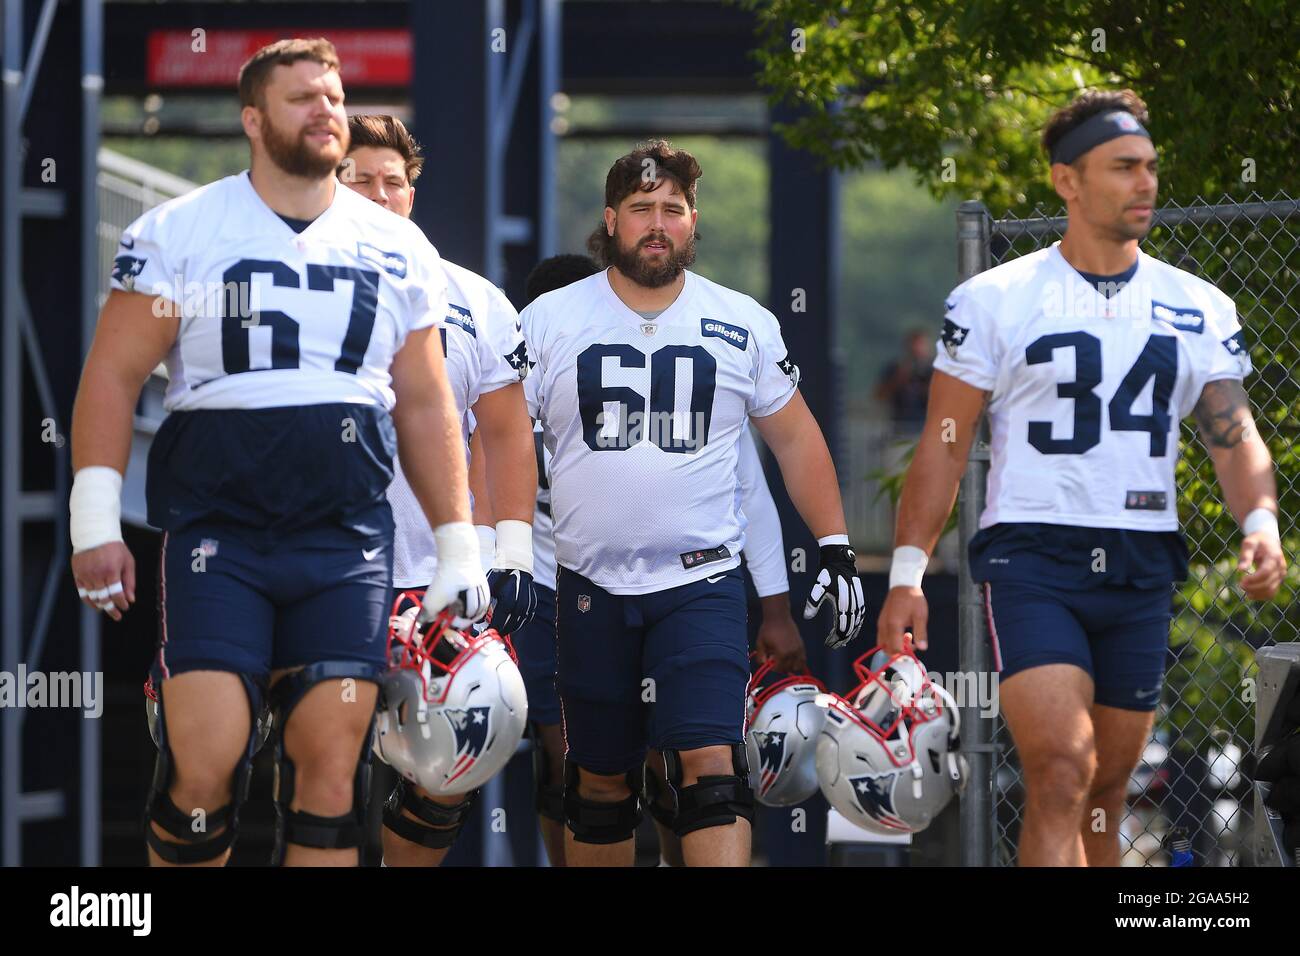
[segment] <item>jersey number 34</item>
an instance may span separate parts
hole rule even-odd
[[[1101,399],[1093,390],[1103,381],[1101,340],[1089,333],[1076,331],[1041,336],[1026,348],[1026,364],[1031,365],[1051,362],[1055,349],[1070,348],[1075,350],[1076,377],[1073,381],[1058,383],[1057,395],[1074,401],[1073,435],[1068,438],[1053,438],[1051,421],[1032,421],[1028,423],[1028,442],[1042,454],[1082,454],[1100,443],[1101,435]],[[1170,426],[1169,404],[1176,380],[1178,361],[1176,340],[1173,336],[1151,335],[1107,406],[1111,431],[1144,431],[1150,434],[1150,457],[1162,457],[1166,455]],[[1151,414],[1139,415],[1131,411],[1135,400],[1154,377]]]

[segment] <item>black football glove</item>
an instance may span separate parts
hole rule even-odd
[[[833,544],[820,546],[820,568],[804,608],[804,620],[814,619],[823,602],[830,601],[833,612],[832,628],[825,641],[826,645],[833,649],[843,647],[856,637],[865,619],[865,602],[861,582],[857,576],[855,554],[850,546]]]
[[[515,632],[529,622],[536,612],[537,600],[531,572],[514,569],[500,569],[494,568],[486,575],[493,600],[493,607],[489,617],[490,625],[503,636]]]

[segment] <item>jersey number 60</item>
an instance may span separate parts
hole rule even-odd
[[[703,346],[671,345],[662,347],[650,355],[650,377],[649,415],[644,395],[627,386],[604,386],[603,367],[605,358],[614,358],[622,368],[645,368],[647,355],[633,346],[624,344],[592,344],[577,357],[577,387],[584,442],[594,451],[623,451],[646,440],[669,453],[694,454],[707,444],[716,384],[716,360]],[[677,368],[680,359],[691,363],[692,381],[689,411],[676,410]],[[617,410],[617,422],[609,421],[607,411],[613,405]]]

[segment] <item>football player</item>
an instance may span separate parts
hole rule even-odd
[[[151,444],[147,486],[148,520],[163,531],[159,573],[159,645],[152,676],[160,700],[160,753],[147,808],[146,839],[152,864],[223,864],[228,857],[247,790],[264,695],[270,694],[277,730],[277,860],[292,865],[356,865],[363,832],[376,677],[384,670],[392,570],[392,515],[385,495],[397,446],[426,518],[436,528],[441,560],[421,613],[422,624],[449,606],[467,623],[485,614],[489,599],[470,516],[463,449],[436,327],[447,308],[446,283],[437,253],[418,229],[340,186],[333,173],[347,151],[348,131],[337,55],[328,40],[292,39],[264,46],[239,71],[240,118],[251,149],[250,169],[153,208],[127,228],[76,399],[73,424],[72,567],[82,600],[118,619],[134,600],[134,563],[121,538],[119,493],[131,443],[133,411],[142,385],[161,360],[167,364],[166,418]]]
[[[475,512],[482,512],[489,497],[497,521],[479,529],[480,546],[488,549],[489,584],[493,592],[492,626],[504,636],[526,623],[534,611],[532,521],[537,482],[531,424],[524,407],[522,383],[529,366],[516,312],[501,291],[483,277],[444,259],[449,304],[440,329],[453,396],[468,448],[471,419],[474,424],[474,471],[483,473],[483,487],[474,500]],[[390,115],[359,115],[348,118],[352,145],[338,175],[348,187],[403,218],[409,219],[424,158],[419,146],[400,120]],[[390,866],[436,866],[443,861],[473,804],[476,794],[436,795],[400,778],[384,809],[384,864]],[[434,533],[398,460],[388,495],[396,524],[393,589],[420,593],[434,578],[439,561]]]
[[[513,640],[528,689],[530,720],[533,725],[537,805],[544,842],[552,865],[564,865],[563,770],[564,746],[560,723],[560,705],[555,686],[555,545],[553,540],[548,469],[550,457],[544,446],[540,425],[535,433],[539,486],[533,523],[534,577],[538,595],[538,612],[533,621],[516,633]],[[780,523],[752,435],[747,428],[742,433],[738,472],[741,489],[741,507],[748,521],[747,539],[743,554],[764,614],[756,641],[761,655],[783,670],[802,670],[807,662],[801,636],[791,616]],[[662,859],[669,865],[682,865],[680,842],[672,830],[671,796],[663,785],[663,756],[651,750],[646,761],[648,802],[659,835]],[[525,307],[538,297],[601,271],[588,255],[558,255],[542,261],[530,272],[525,284]],[[475,522],[480,525],[479,501],[487,498],[475,489],[476,470],[471,460],[470,488],[475,494]]]
[[[1285,574],[1271,455],[1256,430],[1242,380],[1252,369],[1232,301],[1212,284],[1142,253],[1139,243],[1151,227],[1157,192],[1157,161],[1143,102],[1130,91],[1090,91],[1053,115],[1042,134],[1054,186],[1068,208],[1068,226],[1061,242],[976,275],[949,295],[924,429],[901,496],[889,593],[878,620],[878,642],[896,652],[910,630],[917,649],[926,648],[927,607],[921,584],[927,559],[951,510],[980,416],[987,405],[992,441],[987,504],[969,551],[973,577],[982,584],[1002,707],[1024,769],[1027,801],[1018,857],[1025,865],[1118,865],[1127,782],[1149,735],[1162,688],[1174,584],[1187,576],[1187,553],[1177,525],[1175,473],[1181,419],[1194,414],[1228,505],[1244,532],[1237,567],[1247,599],[1273,598]]]
[[[567,865],[631,865],[647,745],[663,753],[674,807],[673,822],[687,865],[748,865],[753,808],[742,739],[748,664],[745,597],[738,565],[746,537],[736,468],[741,434],[751,419],[780,464],[791,498],[821,545],[819,574],[804,615],[829,600],[835,613],[828,643],[836,647],[855,638],[864,612],[834,467],[822,434],[797,389],[798,369],[789,359],[775,317],[747,296],[718,285],[686,269],[694,261],[698,164],[691,154],[656,140],[617,160],[607,176],[603,219],[590,248],[608,269],[534,300],[521,316],[535,365],[524,385],[530,412],[541,421],[548,452],[556,555],[557,680],[566,743],[565,806]]]

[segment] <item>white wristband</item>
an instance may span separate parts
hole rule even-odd
[[[523,571],[532,574],[533,564],[532,524],[526,521],[507,519],[498,522],[496,526],[496,556],[493,567],[502,569]]]
[[[475,525],[475,531],[478,537],[480,561],[485,568],[491,568],[495,559],[496,547],[496,532],[491,526],[481,525]]]
[[[74,554],[112,542],[123,540],[120,520],[122,475],[109,466],[90,466],[81,468],[76,472],[70,496],[70,536]]]
[[[923,549],[913,546],[901,546],[894,549],[890,573],[889,585],[890,589],[897,587],[909,587],[920,588],[929,557]]]
[[[468,522],[449,522],[434,529],[435,542],[439,564],[445,563],[450,567],[479,569],[479,539],[474,526]]]
[[[1280,540],[1280,530],[1277,518],[1271,511],[1265,508],[1257,508],[1248,514],[1241,525],[1244,536],[1265,530],[1271,531],[1272,536]]]
[[[834,545],[850,545],[850,540],[847,534],[833,534],[822,537],[817,540],[819,547]]]

